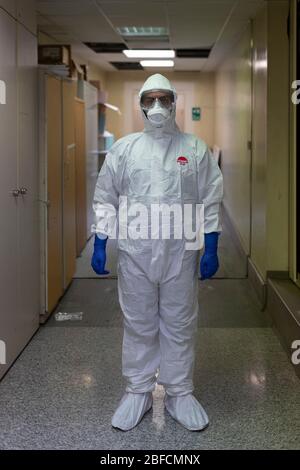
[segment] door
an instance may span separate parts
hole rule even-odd
[[[62,128],[62,89],[61,80],[47,75],[45,88],[46,100],[46,123],[47,145],[47,165],[45,178],[47,182],[47,198],[48,202],[47,213],[47,295],[46,303],[48,312],[51,312],[57,303],[63,292],[63,255],[62,232]]]
[[[6,350],[6,364],[0,364],[0,378],[19,352],[20,345],[16,341],[15,336],[17,328],[17,213],[18,197],[13,196],[12,191],[17,189],[17,112],[16,59],[16,23],[7,13],[0,9],[0,79],[2,87],[0,107],[0,140],[1,144],[0,199],[1,228],[0,239],[0,341],[4,342]]]
[[[75,167],[76,173],[76,244],[76,253],[78,257],[86,245],[87,237],[86,231],[87,217],[86,186],[86,154],[85,131],[85,102],[76,98],[74,103],[75,109],[75,147],[76,163]]]
[[[76,86],[75,82],[63,80],[62,83],[63,109],[63,252],[64,274],[64,288],[67,288],[72,280],[76,267],[76,216],[75,209],[76,205],[75,186],[75,132],[74,105],[76,93]]]
[[[295,258],[296,274],[296,281],[299,287],[300,285],[300,202],[300,164],[299,166],[300,158],[300,109],[299,111],[300,103],[296,107],[296,141],[295,145],[296,153],[296,160],[295,164],[296,174],[296,200],[294,205],[296,210],[296,238],[295,242],[296,248]],[[300,1],[298,0],[296,6],[297,11],[296,16],[297,25],[296,50],[296,75],[299,80],[300,74],[300,9]]]
[[[292,85],[291,92],[290,121],[291,124],[290,129],[290,192],[290,247],[289,254],[290,276],[291,278],[300,288],[300,206],[299,202],[300,198],[300,166],[298,162],[300,161],[300,134],[299,87],[298,83],[300,70],[300,0],[291,2],[291,7],[290,16],[291,20],[290,35],[290,80]]]
[[[18,68],[18,143],[19,147],[18,156],[18,188],[20,188],[20,194],[18,198],[18,320],[17,340],[24,346],[39,326],[39,237],[38,196],[38,166],[37,143],[37,38],[22,26],[18,24],[17,34]]]

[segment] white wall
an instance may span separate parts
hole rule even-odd
[[[223,150],[222,165],[225,184],[225,205],[240,237],[246,253],[250,254],[251,260],[260,275],[265,279],[269,271],[288,271],[289,196],[289,49],[287,31],[287,22],[289,7],[288,0],[270,0],[258,13],[253,22],[252,33],[250,26],[219,69],[216,76],[216,142]],[[250,166],[250,154],[247,150],[247,141],[251,137],[249,115],[251,93],[250,92],[250,43],[252,37],[253,43],[253,89],[252,158]]]
[[[224,204],[234,224],[245,252],[249,255],[250,249],[250,180],[251,154],[248,147],[248,143],[251,139],[251,29],[250,24],[243,36],[220,67],[216,76],[216,111],[215,142],[221,149],[222,153],[221,160],[224,179]]]

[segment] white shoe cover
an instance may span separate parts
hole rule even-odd
[[[198,431],[202,430],[208,426],[209,422],[208,416],[205,411],[201,405],[192,394],[181,396],[171,396],[166,393],[165,398],[165,405],[167,410],[172,417],[182,425],[186,428],[191,431]]]
[[[112,418],[112,426],[122,430],[127,431],[133,428],[140,422],[147,411],[149,411],[152,406],[153,400],[151,391],[146,393],[127,393],[123,396],[119,405]]]

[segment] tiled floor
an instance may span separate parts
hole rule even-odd
[[[159,387],[155,392],[154,407],[136,429],[126,433],[111,428],[110,419],[122,395],[124,385],[121,373],[122,320],[116,297],[116,280],[74,280],[59,309],[71,311],[84,311],[83,320],[76,322],[55,322],[54,317],[40,330],[0,384],[0,448],[61,449],[188,449],[275,448],[292,449],[300,447],[300,383],[278,341],[259,308],[248,280],[214,280],[198,284],[201,307],[195,376],[195,394],[205,407],[210,417],[210,426],[202,433],[190,433],[174,421],[163,409],[163,390]]]
[[[38,332],[0,384],[0,449],[190,449],[240,449],[255,448],[278,449],[295,449],[300,447],[300,383],[258,303],[249,281],[245,277],[245,263],[236,250],[225,225],[220,242],[221,268],[216,279],[199,283],[200,312],[195,377],[195,394],[205,407],[210,419],[210,426],[201,433],[189,432],[174,421],[163,408],[163,389],[159,386],[155,392],[154,406],[137,428],[126,433],[113,429],[110,423],[111,417],[123,393],[124,385],[121,373],[122,317],[117,298],[117,279],[98,279],[89,268],[92,243],[85,250],[77,265],[77,276],[55,311],[84,313],[81,321],[56,322],[54,315]],[[112,244],[108,257],[108,269],[116,274],[116,255]]]

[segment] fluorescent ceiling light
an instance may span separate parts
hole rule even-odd
[[[127,49],[122,51],[124,53],[126,57],[131,58],[174,58],[175,56],[175,51],[173,50],[133,50]]]
[[[143,60],[139,63],[144,67],[173,67],[174,65],[174,61],[172,60]]]

